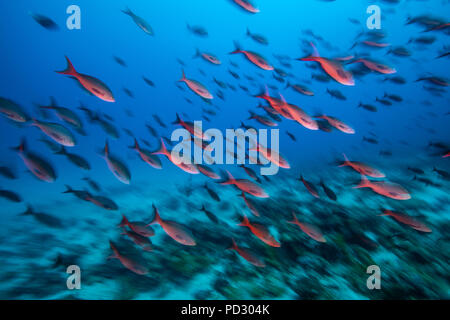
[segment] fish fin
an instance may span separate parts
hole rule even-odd
[[[24,212],[19,215],[32,215],[34,212],[31,206],[28,204],[27,206],[27,210]]]
[[[196,47],[196,52],[193,56],[193,58],[198,58],[201,54],[200,50],[197,48]]]
[[[181,124],[181,120],[178,113],[176,113],[176,119],[173,123],[172,121],[172,124]]]
[[[240,53],[243,51],[240,48],[240,46],[238,42],[236,41],[234,41],[235,50],[231,52],[229,53],[231,54],[235,54]]]
[[[293,218],[293,220],[291,221],[287,221],[287,223],[293,224],[297,224],[298,226],[299,222],[294,212],[292,212]]]
[[[129,7],[126,7],[125,10],[121,10],[122,12],[128,15],[132,16],[133,14],[131,10],[130,11]]]
[[[129,223],[129,222],[125,215],[122,215],[122,219],[118,226],[119,227],[124,227],[128,225]]]
[[[231,247],[228,248],[228,250],[237,250],[237,248],[238,248],[236,243],[233,237],[232,239],[232,243]]]
[[[21,153],[25,151],[25,140],[26,139],[22,138],[20,143],[19,146],[15,147],[13,147],[10,149],[18,152]]]
[[[241,226],[248,227],[250,226],[250,223],[248,218],[244,213],[244,215],[243,219],[241,223],[237,224],[237,226]]]
[[[186,80],[185,74],[183,69],[180,71],[182,71],[182,75],[181,79],[178,80],[178,82],[182,82]]]
[[[65,185],[66,189],[66,190],[61,193],[72,193],[73,191],[73,190],[69,185]]]
[[[363,175],[361,175],[361,181],[358,185],[353,187],[353,188],[357,189],[358,188],[362,188],[369,187],[370,185],[370,181]]]
[[[61,146],[60,150],[55,152],[54,153],[54,154],[61,155],[67,155],[67,152],[64,146]]]
[[[151,154],[157,155],[155,154],[160,154],[167,155],[168,153],[168,151],[166,147],[162,138],[161,139],[161,144],[160,148],[156,151]]]
[[[108,157],[109,153],[109,148],[108,141],[105,142],[104,152],[104,156],[107,157]]]
[[[62,74],[73,76],[77,76],[78,73],[77,72],[73,66],[71,62],[67,56],[65,56],[67,62],[67,66],[65,70],[60,71],[56,71],[57,73]]]
[[[233,184],[235,183],[235,179],[234,178],[228,170],[226,170],[227,176],[227,180],[223,182],[220,183],[223,185],[228,185]]]
[[[134,138],[134,146],[130,147],[131,148],[137,150],[141,149],[140,148],[138,142],[136,138]]]
[[[159,212],[157,208],[153,203],[152,206],[153,208],[155,213],[154,214],[154,219],[147,225],[150,225],[158,223],[158,224],[162,221],[160,217]]]
[[[344,161],[341,165],[337,166],[339,167],[342,167],[350,165],[349,164],[349,160],[346,155],[347,154],[343,153]]]

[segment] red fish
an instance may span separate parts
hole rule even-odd
[[[247,199],[244,192],[238,195],[241,196],[249,209],[250,209],[251,213],[256,216],[259,217],[260,215],[258,211],[250,201],[251,200]]]
[[[349,161],[349,160],[344,153],[343,155],[345,160],[339,167],[349,166],[350,167],[362,175],[367,176],[369,176],[375,178],[384,178],[385,174],[380,171],[369,166],[361,162]]]
[[[182,70],[182,78],[178,81],[186,83],[187,86],[195,93],[201,97],[205,99],[213,99],[212,95],[204,85],[199,82],[195,80],[187,79],[185,76],[184,70]]]
[[[320,198],[316,189],[310,182],[305,180],[301,174],[299,180],[303,182],[304,186],[306,187],[310,194],[317,198]]]
[[[220,179],[221,177],[210,168],[204,165],[198,164],[196,164],[196,166],[199,171],[206,176],[207,176],[212,179]]]
[[[370,181],[362,174],[360,184],[352,188],[369,188],[376,193],[396,200],[407,200],[411,198],[409,192],[401,186],[397,184],[389,182],[383,181]]]
[[[113,254],[107,258],[110,259],[117,259],[121,262],[123,266],[135,273],[141,275],[149,274],[147,273],[149,272],[147,268],[136,261],[121,254],[120,253],[111,241],[110,242],[110,247],[113,252]]]
[[[313,239],[319,242],[325,243],[327,241],[326,240],[319,229],[311,224],[300,222],[299,221],[294,213],[293,214],[293,220],[291,221],[287,221],[288,223],[297,225],[301,230]]]
[[[198,132],[199,130],[196,131],[193,123],[191,122],[185,121],[181,119],[178,113],[176,113],[176,119],[173,123],[173,124],[177,124],[182,126],[185,129],[191,134],[201,139],[208,138],[204,136],[205,135],[201,132],[202,131]]]
[[[250,148],[249,151],[257,151],[262,155],[268,160],[273,163],[279,167],[287,169],[291,169],[289,164],[279,153],[261,145],[257,143],[256,142],[257,146],[256,148]]]
[[[405,214],[394,212],[390,210],[383,210],[384,213],[378,216],[391,216],[396,220],[399,222],[409,226],[410,227],[418,231],[429,233],[433,231],[427,226],[423,223]]]
[[[197,48],[194,58],[201,56],[203,59],[215,65],[220,65],[221,63],[221,62],[215,55],[208,53],[204,52],[200,52]]]
[[[130,172],[126,166],[119,160],[111,155],[110,156],[108,143],[106,141],[104,151],[104,158],[106,162],[109,169],[119,181],[125,184],[130,184],[131,176]]]
[[[163,220],[161,218],[158,210],[154,204],[153,206],[155,213],[154,220],[148,225],[155,224],[159,224],[167,234],[173,239],[181,244],[189,246],[195,246],[196,243],[189,231],[183,226],[173,221]]]
[[[330,125],[343,132],[349,134],[354,134],[355,132],[355,130],[340,120],[336,118],[331,116],[322,115],[315,118],[325,119]]]
[[[256,13],[260,12],[260,10],[252,5],[252,3],[248,0],[233,0],[235,3],[248,12],[253,13],[253,14]]]
[[[134,146],[130,148],[132,148],[136,150],[143,161],[147,163],[154,168],[159,169],[163,168],[160,160],[157,156],[150,153],[149,151],[141,149],[136,139],[134,139]]]
[[[372,41],[363,41],[362,43],[368,46],[380,48],[384,48],[390,46],[390,44],[388,43],[380,43]]]
[[[233,52],[229,53],[232,54],[236,54],[240,53],[244,54],[247,59],[261,69],[271,71],[269,70],[274,70],[274,67],[271,65],[269,63],[265,58],[260,55],[256,53],[251,51],[241,50],[237,44],[235,42],[236,48]]]
[[[318,125],[316,121],[311,118],[308,114],[299,107],[295,105],[291,104],[288,104],[282,95],[280,94],[282,104],[278,106],[278,109],[281,114],[289,114],[291,119],[296,121],[303,126],[308,129],[313,130],[318,130]]]
[[[335,80],[340,83],[344,85],[353,86],[355,83],[352,74],[344,69],[341,63],[337,61],[324,58],[319,56],[318,52],[314,45],[310,43],[314,50],[314,53],[310,56],[303,58],[296,59],[303,61],[314,61],[319,63],[324,71]]]
[[[22,141],[20,145],[13,149],[18,152],[19,156],[23,161],[26,167],[38,178],[46,182],[54,182],[56,179],[56,173],[52,166],[48,162],[37,155],[33,153],[25,151],[25,141]]]
[[[447,152],[446,154],[441,157],[445,158],[450,157],[450,152]]]
[[[221,182],[222,185],[234,185],[239,189],[244,192],[248,193],[256,197],[264,198],[268,198],[269,196],[263,189],[254,183],[249,180],[245,179],[235,179],[228,170],[227,172],[226,170],[228,177],[227,181]]]
[[[131,230],[140,235],[144,237],[151,237],[155,235],[155,233],[153,229],[145,223],[136,221],[131,222],[127,219],[125,215],[122,215],[122,220],[119,225],[119,227],[124,227],[128,226]]]
[[[66,55],[67,64],[67,68],[62,71],[55,71],[58,73],[68,75],[73,77],[87,90],[94,95],[103,100],[109,102],[116,102],[111,91],[102,81],[91,76],[79,73],[76,71],[68,57]]]
[[[164,155],[174,164],[184,171],[191,174],[197,174],[200,172],[199,171],[195,165],[189,163],[185,163],[181,162],[184,161],[176,155],[172,154],[172,152],[168,151],[164,143],[163,139],[161,139],[161,145],[160,149],[152,153],[153,154],[160,154]]]
[[[243,248],[238,247],[234,239],[232,239],[232,246],[228,249],[230,250],[234,250],[243,258],[252,264],[257,267],[265,267],[265,264],[257,257],[253,254],[247,250]]]
[[[121,234],[123,235],[127,235],[135,244],[141,247],[144,251],[148,251],[148,252],[153,250],[151,242],[147,237],[143,237],[143,236],[139,234],[134,232],[134,231],[124,230]]]
[[[281,245],[270,233],[268,229],[264,226],[260,224],[256,223],[251,224],[246,215],[244,215],[243,221],[239,224],[237,225],[239,226],[248,227],[253,234],[265,243],[270,246],[275,247],[280,247]]]
[[[382,74],[392,74],[396,73],[396,69],[390,67],[383,64],[368,60],[369,59],[363,59],[361,58],[349,63],[362,63],[369,69],[378,72]]]

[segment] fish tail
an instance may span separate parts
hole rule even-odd
[[[228,250],[237,250],[237,248],[238,248],[236,243],[233,237],[232,239],[232,243],[231,247],[228,248]]]
[[[392,215],[392,211],[390,210],[388,210],[384,209],[382,214],[376,215],[379,216],[390,216]]]
[[[156,151],[151,154],[160,154],[167,155],[168,153],[167,149],[162,138],[161,139],[161,144],[160,148]]]
[[[196,51],[193,57],[194,58],[198,58],[201,54],[199,49],[197,48],[196,47]]]
[[[183,69],[181,70],[182,72],[182,77],[177,81],[182,82],[186,80],[185,74]]]
[[[72,193],[73,191],[73,190],[69,185],[65,185],[66,189],[66,190],[61,193]]]
[[[134,145],[129,148],[133,149],[138,150],[140,149],[138,142],[136,138],[134,138]]]
[[[119,227],[124,227],[128,225],[129,223],[129,222],[125,215],[122,215],[122,219],[118,226]]]
[[[62,74],[73,76],[76,76],[77,74],[77,73],[71,62],[67,56],[65,56],[67,62],[67,66],[65,70],[60,71],[56,71],[57,73]]]
[[[104,152],[104,156],[107,157],[108,157],[109,153],[109,148],[108,141],[105,142]]]
[[[19,215],[32,215],[34,213],[32,207],[29,205],[27,205],[27,210],[24,212]]]
[[[113,254],[111,254],[111,255],[106,258],[108,259],[114,259],[119,257],[118,251],[116,247],[114,245],[112,241],[109,241],[110,247],[113,252]]]
[[[342,167],[350,165],[349,164],[349,160],[346,155],[347,154],[343,153],[344,161],[341,165],[337,166],[339,167]]]
[[[178,113],[176,113],[176,119],[173,123],[172,121],[172,124],[181,124],[181,120]]]
[[[228,170],[226,170],[227,176],[227,180],[221,183],[223,185],[228,185],[233,184],[235,183],[235,179],[234,178]]]
[[[319,57],[319,53],[315,45],[311,42],[310,43],[310,44],[313,50],[313,53],[310,55],[313,57]]]
[[[289,81],[288,82],[287,80],[285,89],[289,88],[290,86],[291,88],[291,85]]]
[[[150,225],[158,223],[158,224],[162,221],[160,217],[159,212],[157,208],[153,203],[152,206],[154,210],[155,214],[154,212],[154,219],[148,224]]]
[[[23,153],[25,149],[25,140],[26,139],[22,138],[19,146],[15,147],[12,147],[11,150],[18,151],[16,152]]]
[[[241,226],[248,227],[250,226],[250,223],[246,215],[244,213],[244,216],[242,222],[237,225],[237,226]]]
[[[64,146],[61,146],[60,150],[55,152],[54,153],[54,154],[61,155],[66,155],[67,153],[66,148],[65,150]]]
[[[235,54],[240,53],[243,51],[240,48],[240,46],[238,42],[236,41],[234,41],[235,50],[231,52],[229,53],[231,54]]]
[[[128,15],[132,15],[132,11],[127,7],[126,6],[125,10],[121,10],[122,12]]]
[[[287,221],[287,223],[294,224],[299,224],[299,222],[294,212],[292,212],[293,218],[293,220],[289,221]]]
[[[353,187],[353,188],[358,189],[356,188],[361,188],[370,187],[370,181],[363,175],[361,175],[361,181],[358,185]]]

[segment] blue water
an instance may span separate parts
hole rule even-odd
[[[19,204],[0,197],[2,222],[0,226],[0,298],[5,299],[309,299],[440,299],[449,297],[449,218],[448,179],[431,169],[450,171],[449,158],[441,158],[449,149],[428,146],[430,142],[450,145],[448,77],[449,57],[435,58],[448,50],[449,29],[427,32],[418,24],[405,25],[407,17],[428,14],[447,22],[450,1],[378,1],[382,15],[381,30],[386,36],[378,41],[408,48],[412,55],[406,58],[387,53],[390,48],[376,49],[352,44],[367,37],[366,10],[371,1],[254,1],[261,12],[249,15],[231,1],[78,1],[81,12],[81,30],[68,30],[66,9],[72,1],[2,2],[0,28],[2,82],[0,96],[12,100],[37,119],[63,124],[76,135],[77,146],[66,149],[87,159],[92,169],[86,172],[54,153],[38,140],[45,135],[37,128],[0,117],[0,166],[10,167],[19,178],[11,180],[0,175],[0,189],[14,191],[23,199]],[[172,124],[178,112],[186,121],[201,120],[205,114],[212,120],[203,122],[203,128],[233,129],[243,123],[259,128],[268,128],[249,118],[249,109],[263,116],[265,112],[256,106],[264,101],[254,97],[266,84],[278,87],[269,93],[278,98],[278,92],[312,116],[322,112],[340,119],[355,129],[356,134],[308,130],[294,121],[283,119],[276,128],[280,130],[280,152],[292,167],[260,181],[270,196],[269,200],[247,196],[258,208],[262,217],[253,217],[233,186],[222,186],[205,176],[185,173],[161,156],[163,170],[153,169],[128,148],[134,141],[122,129],[129,129],[136,138],[148,140],[150,150],[157,150],[160,141],[151,135],[145,125],[150,123],[161,137],[168,137],[179,126]],[[313,49],[303,41],[314,43],[323,57],[368,56],[397,69],[396,75],[384,75],[374,72],[355,77],[355,86],[344,86],[332,79],[325,83],[312,79],[311,74],[325,74],[318,64],[294,60],[310,54]],[[153,216],[152,203],[158,207],[162,217],[182,223],[193,234],[198,246],[185,247],[167,236],[160,226],[154,226],[153,252],[145,252],[121,235],[118,226],[123,213],[131,220],[150,222]],[[411,200],[397,201],[363,189],[352,189],[361,179],[355,171],[336,167],[343,154],[379,169],[410,192]],[[94,76],[107,84],[117,101],[111,104],[86,93],[76,82],[53,71],[65,69],[67,55],[78,72]],[[57,172],[57,180],[50,184],[34,178],[12,147],[18,146],[25,137],[28,149],[48,160]],[[66,184],[77,190],[91,190],[82,178],[88,176],[102,187],[98,193],[115,201],[120,210],[108,211],[63,192]],[[82,120],[86,136],[80,135],[49,111],[49,119],[42,118],[36,105],[49,105],[51,95],[59,105],[74,110]],[[271,64],[289,73],[282,84],[273,78],[274,71],[261,70],[239,54],[229,55],[235,49],[233,41],[264,56]],[[149,268],[148,276],[135,275],[116,260],[109,260],[109,239]],[[118,156],[131,171],[131,185],[125,185],[115,178],[99,153],[108,139],[111,153]],[[269,247],[245,228],[235,226],[245,212],[252,222],[264,223],[281,244],[280,248]],[[115,140],[78,110],[80,104],[113,118],[112,123],[121,133]],[[424,234],[381,214],[381,209],[391,209],[417,218],[433,230]],[[318,243],[284,220],[291,220],[291,210],[302,220],[320,227],[328,243]],[[183,68],[187,77],[201,82],[215,95],[210,106],[182,83],[177,84]],[[255,267],[228,249],[233,236],[241,246],[250,247],[266,264],[265,268]],[[51,228],[30,216],[20,215],[28,206],[61,219],[63,227]],[[81,266],[81,290],[67,290],[65,269],[70,264]],[[379,265],[382,273],[382,290],[368,290],[366,268],[371,264]],[[151,24],[155,36],[146,35],[122,10],[128,7]],[[28,12],[49,16],[60,27],[57,31],[44,29]],[[315,93],[312,98],[286,88],[286,81],[304,84]],[[194,56],[196,50],[215,54],[222,62],[218,67]],[[318,188],[321,199],[315,199],[297,179],[301,174]],[[388,107],[374,101],[386,92],[404,98]],[[241,168],[231,165],[211,168],[217,172],[226,168],[237,178],[250,179]],[[238,90],[222,89],[226,100],[218,99],[215,78],[235,86]],[[424,75],[446,78],[446,87],[416,80]],[[353,241],[360,232],[376,243],[376,248],[366,247]],[[200,37],[187,30],[186,24],[204,26],[209,37]],[[268,38],[269,46],[262,45],[246,36],[246,29]],[[416,174],[407,167],[420,168],[433,184],[412,180]],[[337,194],[337,202],[328,199],[319,184],[320,179]],[[222,223],[214,224],[199,209],[203,203]],[[214,201],[203,188],[205,182],[219,194],[221,202]],[[433,44],[409,43],[410,38],[435,37]],[[282,66],[274,55],[288,55],[291,68]],[[327,89],[340,91],[346,98],[345,102],[329,96]],[[360,102],[377,106],[377,113],[357,107]],[[406,79],[405,85],[383,80],[397,76]],[[158,114],[168,128],[159,127],[151,115]],[[126,68],[114,62],[114,55],[127,62]],[[155,82],[154,88],[143,82],[143,76]],[[201,109],[216,110],[217,115],[207,115]],[[363,137],[377,139],[377,145],[366,142]],[[240,80],[234,79],[227,70],[240,74]],[[322,40],[309,36],[303,31],[310,30]],[[296,143],[287,136],[286,130],[296,136]],[[133,92],[133,98],[124,93],[124,87]],[[344,65],[349,71],[361,64]],[[379,152],[389,150],[393,155],[384,156]],[[63,262],[54,264],[59,253]],[[441,90],[437,95],[428,88]],[[244,75],[255,77],[252,83]],[[247,94],[239,85],[249,88]],[[359,21],[357,26],[349,18]]]

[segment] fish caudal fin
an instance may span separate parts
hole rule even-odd
[[[237,225],[237,226],[241,226],[248,227],[250,226],[250,223],[246,215],[244,215],[242,222]]]
[[[148,225],[156,224],[156,223],[160,224],[162,220],[161,220],[158,209],[157,208],[153,203],[152,206],[154,210],[154,218]]]
[[[151,154],[158,154],[167,155],[168,153],[168,151],[166,147],[162,138],[161,139],[161,144],[160,148],[156,151]]]
[[[124,227],[130,224],[129,223],[129,222],[125,215],[122,215],[122,219],[118,226],[119,227]]]
[[[286,222],[292,224],[297,224],[298,226],[299,222],[294,212],[292,212],[293,218],[293,220],[289,221]]]
[[[350,162],[346,155],[346,154],[343,153],[344,161],[341,165],[337,166],[340,167],[349,166],[349,162]]]
[[[66,189],[66,190],[61,193],[72,193],[73,191],[73,190],[69,185],[65,185]]]
[[[235,179],[234,178],[228,170],[226,170],[227,176],[227,180],[223,182],[219,183],[223,185],[228,185],[233,184],[235,183]]]
[[[183,69],[181,70],[182,72],[182,77],[177,81],[181,82],[184,82],[186,79],[185,74]]]
[[[66,55],[67,66],[65,70],[60,71],[56,71],[57,73],[62,74],[73,76],[76,76],[77,74],[77,73],[71,62],[67,56]]]
[[[232,245],[227,249],[230,250],[237,250],[237,248],[238,248],[236,243],[233,237],[232,239]]]
[[[10,149],[20,153],[24,152],[25,148],[25,140],[22,138],[20,145],[16,147],[13,147]]]
[[[238,42],[236,41],[234,41],[234,45],[235,47],[234,51],[230,52],[230,54],[235,54],[240,53],[243,51],[240,48],[240,46]]]
[[[357,189],[358,188],[363,188],[370,187],[370,181],[363,175],[361,175],[361,181],[358,185],[353,187],[353,188]]]

